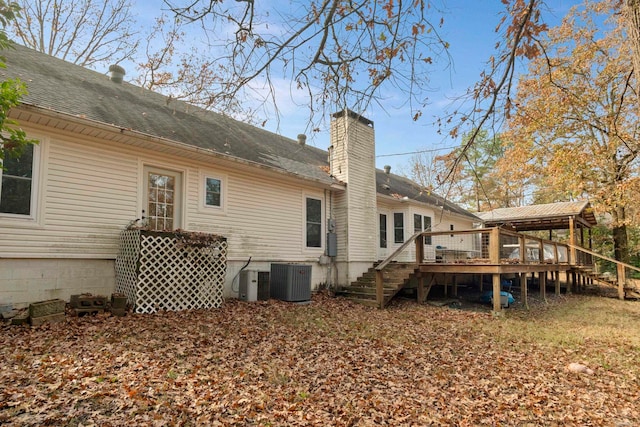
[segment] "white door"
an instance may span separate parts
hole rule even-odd
[[[169,231],[181,228],[181,196],[182,174],[179,172],[151,167],[144,167],[144,191],[145,199],[143,203],[149,226],[152,230],[165,231]]]

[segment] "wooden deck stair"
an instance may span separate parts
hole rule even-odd
[[[378,264],[374,264],[369,270],[348,286],[344,286],[337,294],[358,303],[371,306],[377,306],[376,297],[376,273],[375,266]],[[389,264],[383,269],[384,287],[384,305],[386,306],[391,300],[410,280],[415,273],[416,267],[416,263],[398,263],[394,262]]]
[[[618,285],[616,276],[612,274],[605,274],[596,272],[591,266],[576,266],[574,270],[592,279],[596,283],[600,285],[612,288],[617,289]],[[624,293],[625,299],[640,299],[640,290],[627,284],[624,288]]]

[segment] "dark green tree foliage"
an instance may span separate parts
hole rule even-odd
[[[6,155],[19,156],[22,152],[25,146],[36,142],[27,138],[26,134],[22,129],[18,128],[15,121],[8,118],[9,110],[19,104],[20,98],[27,94],[26,85],[18,79],[10,79],[0,82],[0,148],[0,161],[4,160]],[[8,3],[4,0],[0,0],[0,24],[2,27],[0,30],[0,51],[8,49],[12,47],[12,43],[8,38],[5,31],[6,26],[15,19],[20,10],[19,6],[13,2]],[[0,55],[0,67],[5,68],[5,58]]]

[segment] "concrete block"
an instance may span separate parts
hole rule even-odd
[[[20,310],[11,310],[9,311],[4,311],[0,313],[1,316],[3,320],[11,319],[19,314],[20,314]]]
[[[30,324],[33,326],[39,326],[45,323],[55,323],[64,321],[65,317],[65,313],[58,313],[37,317],[30,317]]]
[[[74,316],[81,317],[87,315],[95,315],[104,313],[104,308],[99,308],[92,307],[88,308],[73,308],[70,313]]]
[[[95,296],[91,294],[80,294],[78,295],[71,295],[70,302],[70,306],[73,308],[83,308],[91,309],[89,308],[102,309],[106,309],[106,301],[107,301],[105,296]]]
[[[111,314],[114,316],[122,317],[126,315],[126,308],[113,308],[113,306],[110,310]]]
[[[60,314],[64,315],[65,308],[65,301],[60,299],[53,299],[51,300],[43,301],[35,303],[29,304],[29,315],[31,318],[35,318],[57,314],[62,313]]]
[[[11,324],[14,325],[24,325],[28,323],[29,321],[29,314],[27,310],[23,310],[18,314],[11,319]]]
[[[126,295],[119,293],[115,293],[111,295],[111,307],[117,309],[126,309],[127,302],[127,298]]]

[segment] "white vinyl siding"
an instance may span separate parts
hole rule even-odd
[[[299,181],[283,179],[271,176],[264,176],[257,180],[255,174],[238,171],[225,170],[227,187],[225,209],[225,213],[220,215],[212,215],[209,210],[195,209],[190,204],[187,211],[189,219],[185,225],[187,229],[215,233],[227,237],[229,244],[229,256],[234,259],[247,259],[250,255],[254,262],[258,260],[271,261],[310,261],[307,254],[310,249],[314,255],[314,261],[322,252],[322,248],[307,248],[305,240],[306,221],[305,216],[305,197],[312,197],[323,201],[323,192],[314,191],[310,188],[301,188]],[[196,183],[192,183],[190,194],[198,194]]]
[[[182,227],[187,230],[216,233],[228,238],[230,259],[242,260],[252,256],[253,260],[303,262],[317,261],[317,257],[322,254],[323,248],[306,248],[304,236],[305,224],[305,211],[301,202],[306,196],[322,200],[322,208],[326,209],[324,190],[302,185],[299,179],[266,172],[257,179],[256,170],[239,170],[235,164],[221,162],[216,174],[210,174],[206,163],[187,162],[175,157],[141,150],[134,147],[110,143],[108,149],[104,143],[78,139],[70,135],[51,137],[48,148],[46,184],[41,192],[43,209],[41,223],[27,226],[18,226],[0,220],[0,257],[45,258],[116,258],[119,233],[132,221],[141,217],[144,208],[143,165],[170,167],[182,173],[184,194]],[[204,209],[203,176],[222,177],[224,210]],[[323,211],[323,221],[329,214]]]

